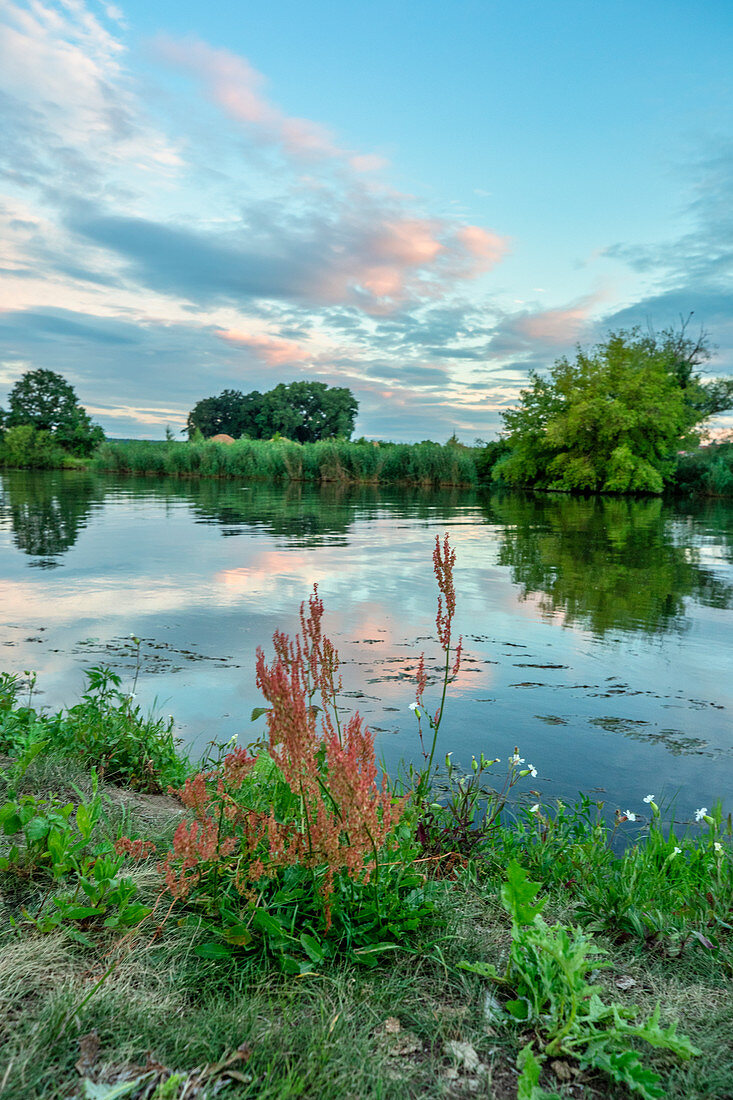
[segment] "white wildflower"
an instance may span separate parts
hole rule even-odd
[[[643,798],[643,802],[647,804],[650,804],[654,802],[655,797],[653,794],[649,794]]]
[[[539,813],[540,811],[540,805],[541,804],[537,803],[530,808],[530,813]]]
[[[525,763],[525,758],[521,758],[516,752],[509,758],[509,763],[514,766],[517,766],[521,764]]]
[[[676,856],[681,853],[682,849],[676,846],[675,846],[670,854],[669,858],[670,860],[674,858]]]
[[[632,822],[636,821],[636,814],[629,810],[625,810],[623,815],[627,820]]]
[[[531,764],[529,764],[528,767],[529,774],[533,777],[536,777],[538,773],[537,774],[537,769]]]
[[[696,822],[700,822],[704,819],[707,814],[707,807],[703,807],[695,811],[695,818]]]
[[[715,852],[719,853],[723,851],[723,847],[721,843],[716,841],[713,846],[715,851]]]

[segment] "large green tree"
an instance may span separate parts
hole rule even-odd
[[[257,417],[260,411],[263,395],[256,390],[244,396],[240,391],[225,389],[220,395],[202,399],[194,407],[189,414],[187,424],[189,437],[198,429],[206,439],[222,432],[236,438],[246,435],[252,437],[258,437]]]
[[[93,424],[85,409],[80,405],[73,387],[61,375],[48,370],[40,369],[27,372],[15,384],[9,394],[9,408],[7,412],[0,410],[0,426],[7,428],[30,426],[37,430],[50,433],[54,441],[66,451],[79,456],[87,456],[106,438],[100,426]]]
[[[254,391],[246,395],[234,390],[225,390],[219,396],[202,399],[194,407],[188,417],[188,429],[190,437],[197,429],[207,438],[220,433],[226,433],[236,438],[245,435],[252,438],[267,439],[278,433],[288,438],[301,443],[336,437],[349,438],[353,431],[358,403],[349,389],[341,387],[330,387],[324,383],[304,381],[278,385],[264,394]]]
[[[640,492],[660,493],[673,471],[678,448],[695,438],[695,431],[709,415],[733,406],[733,380],[704,381],[696,367],[710,355],[705,337],[693,340],[682,330],[643,334],[639,329],[611,333],[606,340],[588,353],[579,348],[573,362],[563,357],[552,366],[547,379],[532,373],[529,388],[521,392],[519,406],[503,415],[511,451],[494,466],[493,477],[508,484],[565,491]]]

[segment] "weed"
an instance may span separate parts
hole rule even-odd
[[[524,1025],[534,1028],[542,1046],[541,1058],[564,1056],[578,1060],[581,1068],[593,1067],[640,1095],[645,1100],[660,1100],[666,1095],[658,1074],[643,1065],[631,1041],[640,1039],[657,1048],[669,1050],[684,1060],[701,1053],[686,1037],[678,1034],[675,1022],[665,1029],[660,1026],[659,1004],[646,1022],[635,1023],[636,1011],[617,1003],[603,1004],[600,987],[587,982],[588,971],[608,965],[598,957],[605,953],[580,931],[557,924],[549,926],[540,915],[545,902],[535,902],[541,885],[528,881],[527,873],[515,861],[507,868],[507,880],[501,891],[503,905],[512,918],[512,943],[505,973],[501,975],[492,964],[461,962],[462,968],[498,982],[516,995],[505,1003],[506,1012]],[[529,1046],[523,1053],[523,1076],[535,1087],[537,1062]]]

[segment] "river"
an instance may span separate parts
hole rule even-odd
[[[175,715],[177,733],[196,755],[212,740],[254,741],[265,728],[249,716],[260,703],[253,672],[258,645],[270,655],[273,630],[296,631],[299,606],[317,581],[326,608],[325,627],[341,652],[344,708],[358,708],[375,732],[378,755],[392,771],[400,760],[419,759],[414,714],[414,669],[422,649],[429,669],[438,669],[435,623],[436,588],[430,561],[435,537],[447,531],[456,550],[457,630],[464,635],[464,663],[451,693],[438,751],[466,765],[479,752],[506,760],[515,747],[539,772],[531,786],[548,800],[595,792],[611,806],[642,813],[645,794],[671,802],[681,820],[719,797],[733,809],[733,505],[719,500],[673,505],[657,500],[360,488],[112,478],[76,472],[40,473],[5,471],[0,477],[0,671],[38,671],[38,703],[54,708],[78,700],[87,666],[109,665],[131,685],[136,661],[131,633],[143,640],[136,702]]]

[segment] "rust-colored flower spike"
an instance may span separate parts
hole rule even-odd
[[[456,552],[450,546],[448,533],[446,531],[442,546],[437,534],[433,556],[434,570],[439,589],[436,625],[439,642],[447,658],[451,645],[451,635],[452,623],[455,613],[456,601],[453,571],[456,560]],[[451,677],[455,676],[459,669],[462,650],[462,636],[457,646],[453,666],[451,670]]]
[[[403,810],[403,801],[393,805],[389,791],[377,788],[373,738],[357,713],[341,729],[335,699],[340,686],[338,654],[330,640],[321,633],[323,606],[315,586],[313,596],[301,608],[301,633],[292,641],[280,631],[274,635],[275,661],[268,666],[261,648],[257,653],[257,684],[270,706],[267,717],[271,755],[294,794],[300,798],[304,817],[302,829],[283,831],[273,821],[269,828],[270,860],[282,866],[302,861],[306,866],[326,868],[321,884],[326,927],[329,923],[329,900],[335,875],[342,870],[352,877],[369,876],[385,840]],[[312,701],[318,695],[323,705],[319,713]]]

